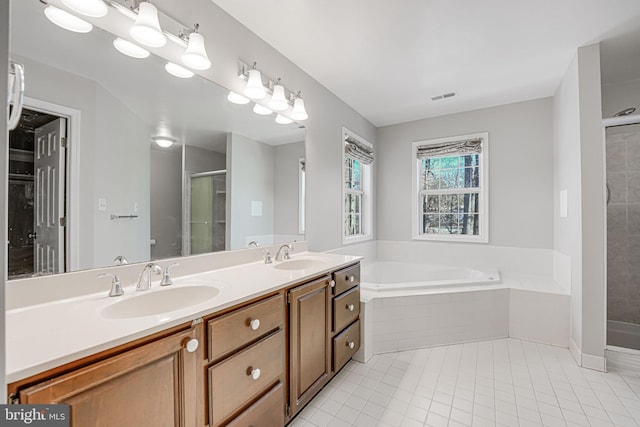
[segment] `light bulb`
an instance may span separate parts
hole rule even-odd
[[[53,23],[64,29],[74,32],[81,33],[87,33],[91,31],[93,27],[92,24],[79,18],[64,10],[58,8],[52,5],[50,5],[45,8],[44,12],[47,18]]]
[[[158,14],[156,7],[147,1],[140,3],[137,17],[134,24],[130,29],[130,33],[133,38],[140,43],[146,46],[153,47],[163,47],[167,42],[167,38],[163,33],[159,23]]]
[[[273,113],[274,112],[270,109],[266,107],[256,103],[253,108],[253,110],[256,114],[263,115],[269,115]]]
[[[72,10],[83,15],[91,17],[102,17],[108,14],[108,8],[103,0],[62,0],[62,3],[68,7]]]
[[[241,104],[241,105],[249,103],[250,101],[249,99],[243,96],[232,91],[231,90],[227,96],[227,100],[233,103],[237,104]]]
[[[251,69],[248,73],[249,73],[247,84],[244,90],[244,95],[251,99],[261,99],[265,97],[267,93],[266,89],[263,85],[261,76],[260,71],[255,69]]]
[[[273,88],[273,92],[271,101],[269,102],[269,106],[272,110],[277,111],[282,111],[286,110],[289,106],[285,96],[284,88],[282,85],[276,84]]]
[[[308,115],[306,111],[304,106],[304,102],[302,98],[299,97],[295,99],[294,104],[291,115],[290,115],[293,120],[304,120],[308,119]]]
[[[114,47],[120,52],[130,57],[141,59],[146,58],[150,55],[150,52],[140,47],[133,43],[126,40],[120,38],[116,38],[113,42]]]
[[[182,57],[183,63],[191,68],[198,70],[205,70],[211,68],[211,63],[206,52],[204,42],[204,38],[201,34],[194,32],[190,34],[187,47]]]
[[[167,148],[172,146],[174,144],[175,140],[174,138],[163,136],[157,136],[152,138],[156,143],[159,146],[163,148]]]
[[[193,72],[172,62],[168,62],[165,66],[165,70],[172,75],[179,78],[190,78],[194,76]]]
[[[290,124],[294,122],[290,119],[280,114],[278,114],[275,119],[276,123],[281,124]]]

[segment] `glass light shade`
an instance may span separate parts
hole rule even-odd
[[[142,44],[149,47],[162,47],[167,43],[167,39],[159,25],[158,12],[155,6],[148,2],[141,2],[139,6],[139,11],[135,22],[130,31],[131,36],[137,41]]]
[[[292,110],[291,117],[294,120],[304,120],[308,119],[308,115],[306,111],[304,106],[304,102],[302,98],[296,98],[294,102],[294,105]]]
[[[79,18],[64,10],[55,7],[55,6],[50,5],[45,8],[44,12],[47,18],[53,23],[64,29],[74,32],[81,33],[87,33],[91,31],[93,27],[92,24]]]
[[[294,122],[290,119],[280,114],[278,114],[275,119],[276,123],[281,124],[290,124]]]
[[[204,42],[204,38],[200,33],[192,32],[189,37],[189,41],[186,49],[182,57],[183,63],[189,67],[198,70],[205,70],[211,68],[211,63],[206,52]]]
[[[113,42],[114,47],[120,52],[126,55],[131,57],[140,59],[147,58],[150,54],[150,52],[140,47],[133,43],[126,40],[120,38],[116,38]]]
[[[176,140],[170,137],[161,136],[157,136],[152,138],[156,143],[159,146],[163,148],[168,148],[172,146],[175,141]]]
[[[251,101],[247,98],[243,96],[232,91],[231,90],[227,96],[227,100],[233,103],[238,104],[246,104],[250,102]]]
[[[285,96],[284,87],[281,85],[275,85],[273,88],[273,92],[271,101],[269,102],[269,106],[272,110],[277,111],[282,111],[286,110],[289,106]]]
[[[165,66],[165,70],[170,74],[176,77],[181,78],[190,78],[194,76],[193,72],[172,62],[168,62]]]
[[[256,114],[263,115],[269,115],[273,113],[274,112],[270,109],[266,107],[256,103],[253,108],[253,110]]]
[[[261,76],[260,71],[254,69],[250,69],[248,73],[249,73],[247,84],[244,90],[244,95],[251,99],[261,99],[265,97],[267,93],[266,89],[263,84]]]
[[[72,10],[80,14],[91,17],[101,17],[105,16],[108,12],[108,8],[103,0],[62,0],[62,3],[68,7]]]

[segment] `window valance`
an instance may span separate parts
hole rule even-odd
[[[350,136],[345,136],[345,154],[350,157],[360,161],[361,163],[366,164],[371,164],[374,159],[374,152],[373,148],[361,142]]]
[[[417,157],[420,159],[431,157],[454,155],[479,154],[482,152],[482,138],[465,140],[436,144],[428,144],[417,146]]]

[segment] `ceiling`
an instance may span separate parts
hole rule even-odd
[[[291,0],[212,0],[218,5],[377,126],[397,123],[553,95],[578,47],[605,40],[602,46],[603,82],[622,81],[640,78],[640,0],[404,0],[389,1],[377,0]],[[455,97],[437,101],[429,98],[449,92],[457,92]],[[263,70],[272,75],[276,70]]]

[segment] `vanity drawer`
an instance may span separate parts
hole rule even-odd
[[[208,373],[210,402],[209,403],[211,425],[217,425],[260,394],[266,389],[282,379],[284,370],[284,350],[285,344],[284,331],[280,330],[242,351],[209,368]]]
[[[284,321],[284,301],[282,293],[234,311],[230,313],[213,319],[208,322],[209,349],[209,360],[213,361],[283,325]]]
[[[341,270],[334,273],[335,286],[334,291],[334,295],[338,295],[346,291],[360,283],[360,264],[355,265]]]
[[[261,427],[282,426],[285,424],[284,417],[284,390],[282,382],[278,382],[276,386],[274,387],[239,415],[226,425],[226,427]]]
[[[358,285],[356,287],[346,292],[339,296],[334,298],[333,303],[333,318],[334,332],[338,332],[355,320],[358,316],[360,312],[360,289]]]
[[[359,348],[360,344],[360,320],[358,320],[333,339],[333,362],[334,372],[336,372],[345,365],[350,358],[354,355]]]

